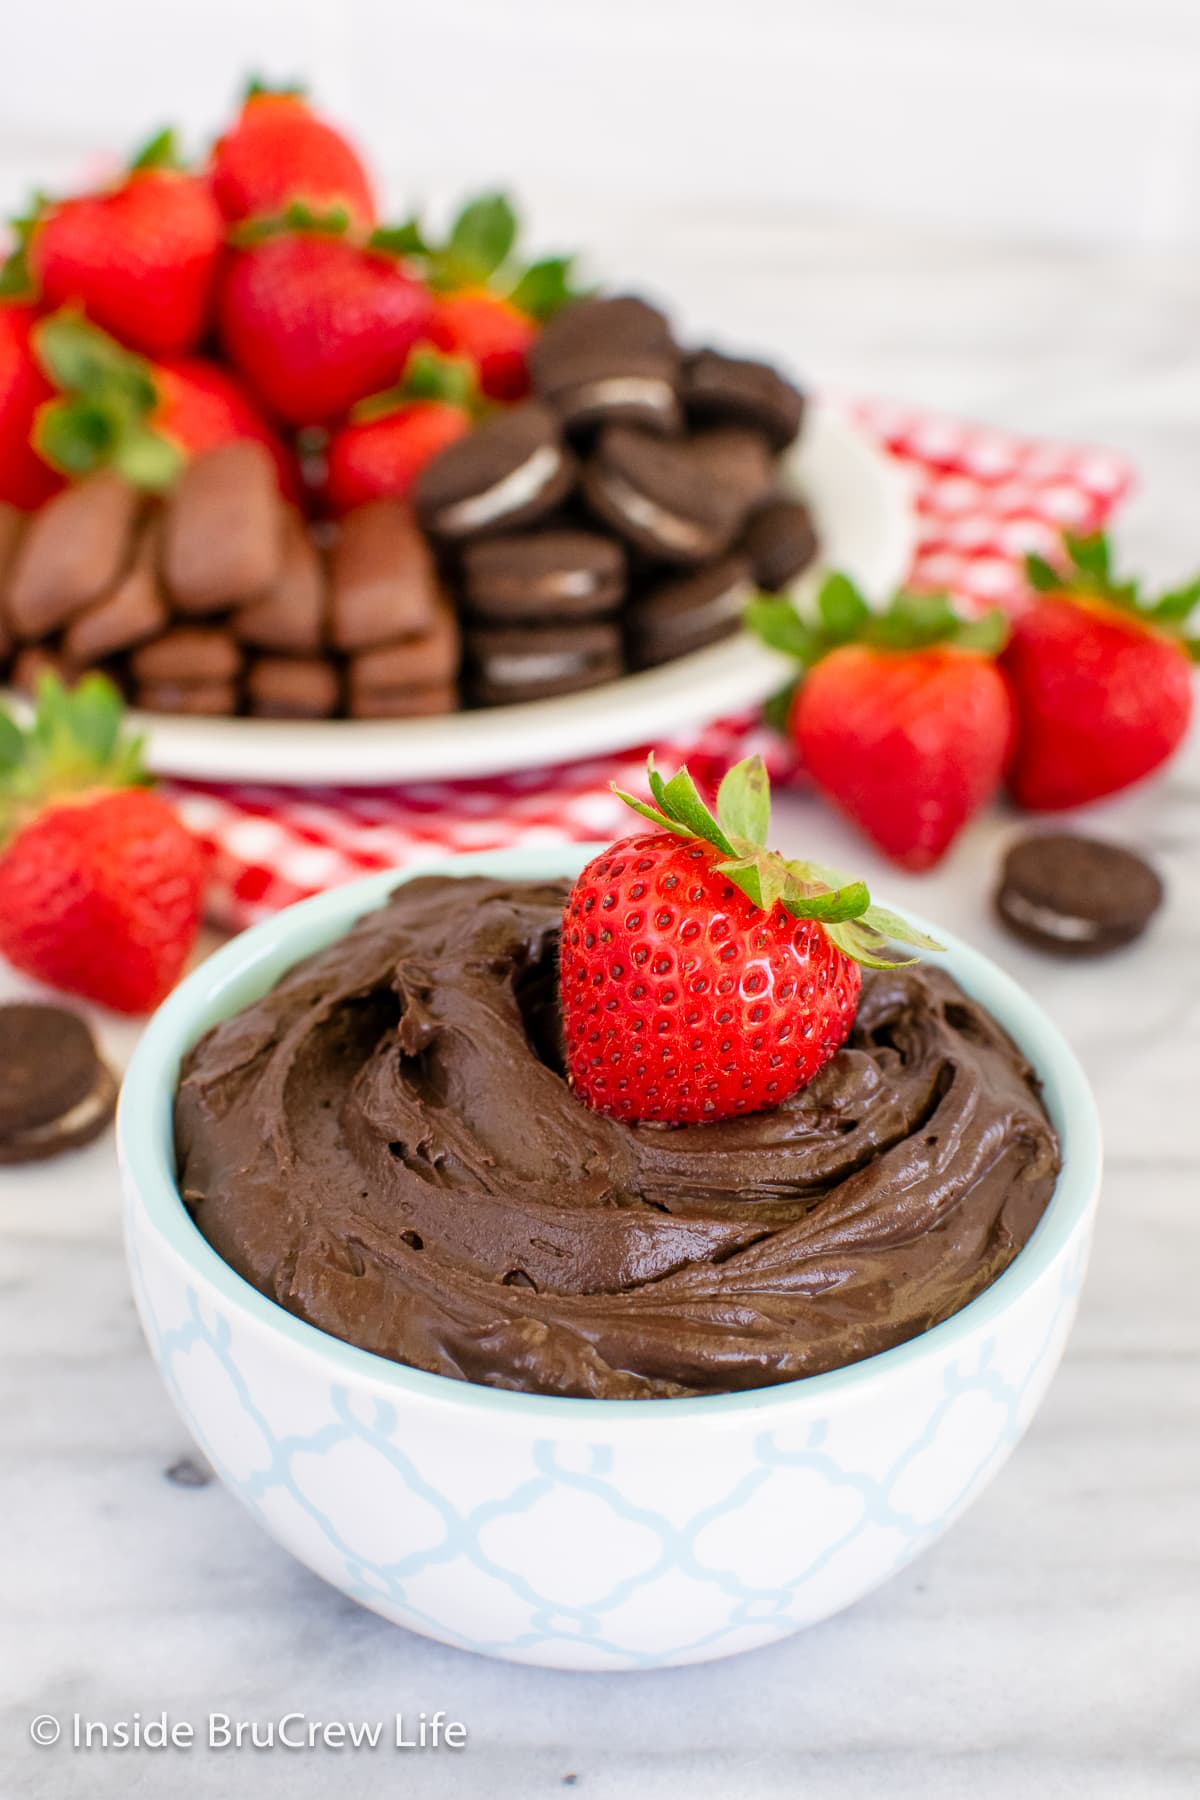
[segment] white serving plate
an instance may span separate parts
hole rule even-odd
[[[148,763],[158,773],[211,781],[257,781],[295,785],[367,785],[484,776],[626,749],[762,702],[786,680],[787,662],[744,634],[664,665],[581,693],[505,707],[414,720],[301,722],[174,717],[133,713],[133,724],[146,735]],[[801,440],[786,462],[786,479],[807,498],[816,519],[823,566],[844,569],[873,599],[885,598],[907,575],[915,543],[915,518],[907,482],[899,468],[842,415],[825,405],[810,408]]]

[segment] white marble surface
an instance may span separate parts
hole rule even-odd
[[[352,1606],[278,1551],[217,1484],[185,1489],[163,1474],[189,1447],[145,1354],[125,1283],[111,1142],[35,1173],[0,1172],[0,1520],[0,1794],[46,1796],[356,1795],[387,1791],[511,1800],[576,1791],[590,1799],[699,1800],[728,1795],[974,1800],[1181,1800],[1200,1791],[1200,1311],[1194,1302],[1200,1251],[1195,1110],[1200,1061],[1200,740],[1161,784],[1093,812],[1092,823],[1149,849],[1170,881],[1169,905],[1151,937],[1118,958],[1088,967],[1044,961],[1006,941],[985,910],[998,848],[1017,822],[999,811],[977,824],[941,871],[919,881],[889,874],[813,801],[780,808],[780,839],[854,866],[993,954],[1036,991],[1079,1050],[1100,1097],[1109,1163],[1093,1267],[1067,1360],[1030,1435],[992,1488],[944,1542],[884,1590],[804,1638],[726,1664],[635,1677],[557,1675],[487,1663],[411,1638]],[[647,215],[580,219],[601,263],[686,296],[691,320],[749,343],[778,344],[823,383],[942,405],[1013,425],[1092,438],[1133,454],[1145,479],[1123,535],[1131,557],[1167,576],[1199,560],[1200,269],[1181,263],[993,248],[763,218]],[[434,1754],[241,1752],[81,1753],[29,1744],[29,1720],[41,1712],[116,1720],[138,1711],[201,1724],[214,1709],[266,1720],[291,1710],[340,1721],[441,1708],[469,1725],[468,1750]],[[114,1056],[128,1053],[132,1031],[101,1024]]]

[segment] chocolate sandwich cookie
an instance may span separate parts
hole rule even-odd
[[[557,417],[545,406],[532,401],[502,413],[445,449],[421,471],[413,488],[413,498],[419,520],[426,531],[449,545],[535,522],[551,513],[574,487],[575,462],[563,443]]]
[[[465,602],[473,614],[500,622],[542,622],[599,616],[615,611],[624,599],[626,558],[621,544],[592,531],[551,529],[484,540],[465,549],[461,566]]]
[[[529,350],[530,375],[536,393],[552,407],[569,433],[608,423],[630,423],[658,433],[675,434],[682,430],[683,418],[679,397],[681,359],[665,316],[635,296],[585,299],[565,308],[548,323]]]
[[[335,647],[351,652],[432,630],[442,602],[434,559],[410,508],[398,501],[383,498],[356,509],[345,516],[331,555],[330,634]]]
[[[254,716],[268,718],[320,719],[330,717],[339,709],[340,683],[338,670],[332,661],[318,657],[262,656],[251,663],[245,679],[246,709]]]
[[[699,565],[719,555],[727,548],[744,518],[744,499],[715,480],[712,471],[684,440],[661,439],[628,426],[607,426],[584,470],[583,491],[589,508],[631,544],[656,560],[682,565]]]
[[[741,556],[730,556],[687,576],[673,578],[647,590],[628,608],[626,619],[631,664],[636,668],[654,667],[733,634],[738,629],[744,609],[756,589],[748,561]]]
[[[685,358],[682,376],[683,401],[689,420],[695,424],[726,423],[745,425],[762,432],[776,451],[784,449],[797,438],[803,422],[805,402],[804,394],[770,365],[757,360],[731,357],[707,348]]]
[[[753,513],[745,529],[740,548],[750,561],[756,583],[771,593],[783,590],[809,567],[816,555],[818,543],[812,517],[806,505],[800,500],[781,497],[769,501]]]
[[[158,572],[160,520],[152,518],[142,527],[130,566],[109,594],[80,613],[72,621],[63,635],[63,653],[70,662],[82,668],[130,649],[166,631],[169,623],[168,608],[160,587]]]
[[[327,580],[323,559],[301,514],[288,508],[284,520],[280,570],[275,581],[263,597],[236,611],[230,624],[236,637],[245,644],[298,656],[317,653],[323,644],[327,606]]]
[[[238,712],[238,688],[236,682],[217,678],[187,682],[167,680],[141,683],[134,691],[133,701],[136,707],[145,712],[203,717],[230,717]]]
[[[587,689],[619,678],[624,671],[620,630],[613,623],[587,620],[578,624],[534,629],[492,626],[474,631],[468,641],[472,673],[472,696],[482,706],[516,704]]]
[[[98,1055],[89,1028],[81,1017],[61,1007],[31,1003],[0,1005],[0,1165],[40,1160],[91,1141],[108,1125],[115,1109],[117,1081]]]
[[[694,433],[689,444],[692,457],[709,475],[713,482],[728,490],[731,501],[736,501],[742,521],[770,495],[776,479],[775,461],[768,443],[762,433],[742,426],[718,426]]]
[[[265,594],[279,576],[283,546],[283,505],[270,455],[261,444],[241,439],[197,455],[187,464],[167,504],[163,543],[163,574],[178,611],[196,616],[218,612]]]
[[[1163,902],[1163,885],[1158,875],[1138,854],[1114,844],[1064,833],[1033,834],[1012,845],[1005,857],[994,904],[1000,918],[1016,935],[1039,948],[1070,956],[1098,955],[1120,947],[1139,937]]]
[[[5,608],[7,624],[16,639],[38,639],[56,631],[110,590],[122,574],[131,553],[134,527],[142,505],[141,494],[116,474],[105,470],[64,489],[33,514],[18,546],[8,578]]]

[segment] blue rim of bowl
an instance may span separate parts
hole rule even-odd
[[[948,1352],[998,1319],[1053,1266],[1085,1219],[1098,1192],[1101,1172],[1100,1124],[1093,1096],[1078,1060],[1057,1028],[1020,985],[980,952],[906,908],[908,918],[946,943],[946,964],[966,989],[1001,1020],[1037,1070],[1048,1110],[1059,1134],[1064,1166],[1054,1193],[1032,1237],[1000,1278],[958,1312],[910,1340],[845,1367],[762,1388],[668,1400],[608,1400],[527,1393],[470,1383],[388,1360],[330,1335],[269,1300],[221,1259],[198,1230],[177,1191],[173,1152],[173,1100],[181,1058],[209,1026],[234,1014],[268,989],[294,963],[340,936],[404,881],[431,874],[490,875],[515,879],[552,879],[570,876],[605,845],[579,843],[442,857],[403,871],[384,871],[299,903],[243,933],[212,955],[181,984],[148,1024],[124,1078],[117,1124],[118,1153],[126,1183],[134,1187],[152,1227],[195,1276],[247,1319],[319,1361],[336,1377],[369,1381],[410,1399],[474,1411],[535,1416],[547,1424],[641,1421],[654,1429],[702,1416],[715,1423],[748,1413],[770,1414],[802,1401],[824,1403],[887,1378],[933,1354]]]

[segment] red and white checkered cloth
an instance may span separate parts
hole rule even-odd
[[[170,788],[189,824],[210,848],[214,866],[209,915],[220,925],[238,929],[295,901],[366,873],[422,866],[450,852],[590,840],[619,835],[628,816],[608,785],[635,786],[643,776],[647,746],[623,754],[487,779],[366,789],[304,789],[244,785],[219,788],[177,783]],[[910,474],[919,516],[919,542],[911,578],[920,586],[942,588],[976,602],[1019,607],[1025,593],[1020,563],[1025,551],[1052,552],[1064,528],[1081,534],[1101,528],[1131,486],[1132,470],[1117,456],[1090,448],[1019,437],[927,413],[876,403],[850,403],[846,409]],[[700,781],[755,749],[764,752],[776,780],[793,773],[787,750],[755,718],[743,717],[710,725],[684,739],[655,747],[667,767],[686,758]]]

